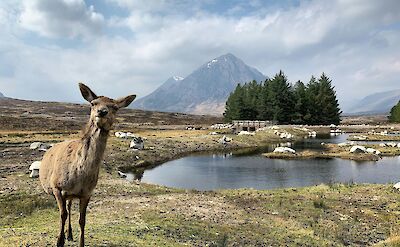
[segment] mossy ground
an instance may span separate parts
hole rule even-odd
[[[389,185],[370,185],[340,184],[322,185],[297,189],[257,190],[247,189],[206,192],[179,190],[154,185],[129,183],[103,172],[88,208],[86,238],[88,246],[283,246],[361,246],[377,244],[392,246],[399,244],[400,226],[400,194]],[[16,174],[0,179],[0,246],[54,246],[58,229],[58,210],[53,198],[41,191],[39,180]],[[73,207],[73,230],[74,242],[67,242],[67,246],[77,246],[79,234],[77,201]]]

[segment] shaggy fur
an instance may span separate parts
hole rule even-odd
[[[58,237],[57,246],[64,246],[64,241],[65,237],[64,230],[65,220],[69,217],[67,233],[68,235],[68,240],[72,240],[70,213],[72,201],[75,198],[80,200],[80,217],[79,222],[81,229],[80,247],[84,247],[84,230],[86,214],[86,209],[92,193],[98,181],[99,169],[105,151],[108,135],[114,121],[117,110],[128,105],[134,100],[136,96],[132,95],[116,100],[94,94],[88,87],[80,83],[79,86],[83,97],[91,103],[91,113],[89,121],[84,129],[82,139],[67,141],[55,145],[47,151],[43,158],[39,172],[40,180],[45,192],[54,195],[60,211],[60,232]]]

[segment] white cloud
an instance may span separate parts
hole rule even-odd
[[[79,37],[86,38],[100,33],[104,22],[104,18],[102,14],[96,12],[93,6],[87,6],[83,0],[25,0],[23,3],[23,9],[20,18],[20,23],[22,27],[28,30],[36,32],[44,36],[52,38],[74,38]]]
[[[7,89],[8,95],[28,98],[60,100],[79,99],[76,90],[76,81],[86,81],[101,93],[106,93],[116,97],[132,91],[140,96],[144,96],[169,77],[176,74],[185,76],[206,61],[222,54],[231,52],[270,77],[282,68],[293,82],[299,79],[307,82],[311,74],[319,75],[324,71],[332,78],[342,102],[349,103],[349,99],[354,99],[376,91],[398,88],[400,50],[398,46],[400,39],[400,1],[321,1],[303,2],[298,6],[273,10],[260,7],[256,11],[244,16],[225,15],[208,12],[198,4],[192,7],[184,1],[140,1],[108,0],[108,4],[115,3],[130,11],[127,17],[115,15],[107,19],[82,1],[29,0],[24,2],[23,7],[19,14],[20,26],[13,24],[11,30],[0,31],[3,35],[0,53],[13,55],[0,56],[0,67],[11,68],[3,73],[0,68],[0,91]],[[64,48],[56,42],[38,47],[22,39],[20,34],[25,28],[45,37],[69,38],[75,41],[81,37],[90,38],[90,42],[84,42],[76,48]],[[123,35],[98,35],[105,24],[110,29],[124,27],[131,30],[131,35],[128,39]],[[16,88],[29,84],[29,91],[22,92]],[[0,21],[8,20],[0,7]]]

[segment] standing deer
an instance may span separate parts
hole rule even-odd
[[[82,95],[87,101],[91,103],[91,109],[90,118],[83,132],[83,136],[80,139],[67,141],[57,144],[47,151],[43,158],[40,169],[39,175],[42,186],[46,193],[54,195],[58,205],[60,214],[60,226],[57,246],[64,246],[65,239],[64,226],[67,218],[68,218],[67,240],[72,240],[71,216],[71,208],[72,200],[76,198],[80,200],[79,208],[80,212],[79,224],[81,229],[80,242],[80,246],[84,247],[84,233],[86,213],[86,209],[92,193],[98,181],[99,169],[104,153],[109,132],[115,119],[116,112],[121,108],[126,107],[135,99],[136,95],[132,95],[115,100],[102,96],[97,96],[90,88],[79,82],[79,87]]]

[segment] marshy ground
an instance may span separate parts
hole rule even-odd
[[[233,136],[233,141],[226,147],[218,142],[222,135],[209,135],[210,130],[184,130],[184,126],[191,125],[206,126],[219,119],[186,115],[182,116],[127,110],[120,115],[120,124],[116,125],[116,130],[125,130],[146,138],[145,150],[129,152],[129,140],[110,136],[104,162],[101,168],[99,183],[89,204],[86,228],[87,246],[299,246],[364,246],[368,245],[389,246],[398,246],[400,242],[400,193],[394,190],[391,185],[351,184],[331,184],[300,188],[268,190],[241,189],[207,192],[174,189],[155,185],[129,182],[118,177],[116,170],[157,165],[165,161],[198,151],[249,148],[282,141],[272,132],[266,132],[251,136]],[[35,141],[53,143],[78,137],[79,130],[86,120],[87,106],[53,103],[35,103],[19,102],[1,113],[0,150],[0,246],[51,246],[55,244],[58,228],[58,210],[54,199],[43,192],[39,180],[28,178],[28,167],[33,161],[41,159],[43,152],[29,149],[29,144]],[[77,205],[75,201],[73,208],[73,236],[76,241],[79,235]],[[306,134],[289,127],[287,131],[299,136]],[[77,246],[78,242],[66,242],[67,246]],[[32,114],[42,109],[44,115]],[[144,118],[135,118],[135,114]]]

